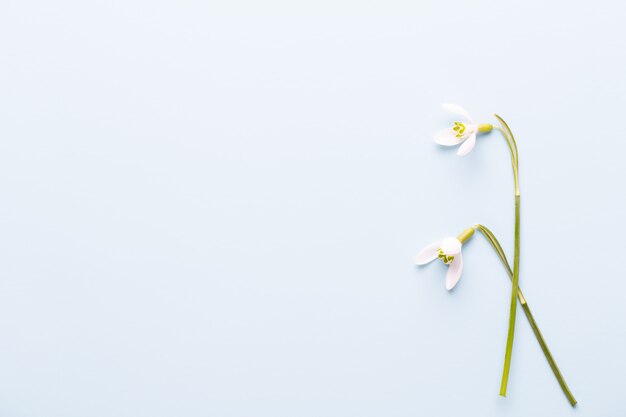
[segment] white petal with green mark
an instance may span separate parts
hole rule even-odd
[[[444,238],[441,242],[440,247],[443,252],[447,255],[455,255],[461,252],[462,244],[458,239],[449,237],[450,238]]]

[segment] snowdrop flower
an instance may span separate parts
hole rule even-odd
[[[451,290],[458,282],[461,276],[463,267],[462,250],[462,244],[468,240],[474,233],[474,227],[467,229],[457,237],[447,237],[439,241],[434,242],[425,247],[422,251],[417,254],[416,261],[416,265],[423,265],[431,262],[439,258],[443,263],[449,266],[446,279],[446,289]]]
[[[466,110],[460,106],[453,104],[443,104],[443,108],[449,112],[462,117],[465,121],[455,121],[452,127],[441,130],[435,135],[435,142],[444,146],[455,146],[461,144],[457,152],[458,156],[465,156],[475,147],[477,133],[490,132],[494,127],[490,124],[476,124]]]

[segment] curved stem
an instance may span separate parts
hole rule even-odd
[[[509,324],[503,372],[500,393],[501,396],[506,396],[506,392],[508,381],[512,354],[515,326],[517,302],[517,296],[519,284],[519,269],[520,247],[520,193],[518,169],[519,165],[517,147],[514,137],[510,129],[504,120],[496,114],[495,116],[501,124],[501,130],[506,140],[511,152],[511,156],[514,179],[515,193],[515,231],[514,254],[511,301],[510,307]]]
[[[524,312],[536,338],[563,392],[572,406],[576,405],[577,401],[570,390],[565,381],[545,341],[533,316],[529,306],[520,288],[518,286],[517,296]],[[483,234],[497,253],[505,268],[510,279],[513,280],[513,272],[509,265],[507,258],[500,244],[494,234],[485,226],[478,224],[474,227]]]

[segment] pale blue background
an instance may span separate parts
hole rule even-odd
[[[0,11],[0,411],[2,417],[197,416],[616,416],[625,414],[626,275],[624,271],[626,148],[624,125],[626,12],[621,1],[336,2],[58,1],[4,1]],[[450,121],[438,107],[446,100],[464,105],[482,122],[495,110],[508,120],[519,140],[523,208],[521,285],[554,354],[581,405],[573,411],[567,404],[520,310],[508,399],[497,396],[506,334],[510,285],[498,260],[481,236],[465,246],[465,272],[456,290],[445,292],[443,265],[415,268],[412,258],[427,243],[481,221],[491,227],[511,254],[513,225],[512,179],[506,145],[498,135],[482,136],[474,152],[462,159],[432,143],[432,134]]]

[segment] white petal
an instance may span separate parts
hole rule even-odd
[[[459,148],[457,152],[457,155],[461,156],[465,156],[466,155],[474,148],[476,141],[476,133],[473,133]]]
[[[452,129],[454,128],[446,128],[436,133],[435,138],[435,142],[441,145],[446,146],[452,146],[460,144],[464,140],[455,136],[457,132]]]
[[[465,118],[470,121],[472,121],[472,119],[468,112],[465,109],[458,105],[449,103],[447,103],[442,105],[443,108],[447,111],[454,114],[459,115]]]
[[[440,247],[446,255],[455,255],[461,252],[462,244],[457,238],[449,237],[443,239],[440,244]]]
[[[437,258],[437,252],[440,247],[440,242],[433,242],[427,246],[421,251],[418,254],[416,258],[416,265],[423,265],[432,261]]]
[[[447,274],[446,281],[446,289],[451,290],[458,282],[461,276],[463,265],[462,254],[458,253],[454,258],[454,260],[450,263]]]

